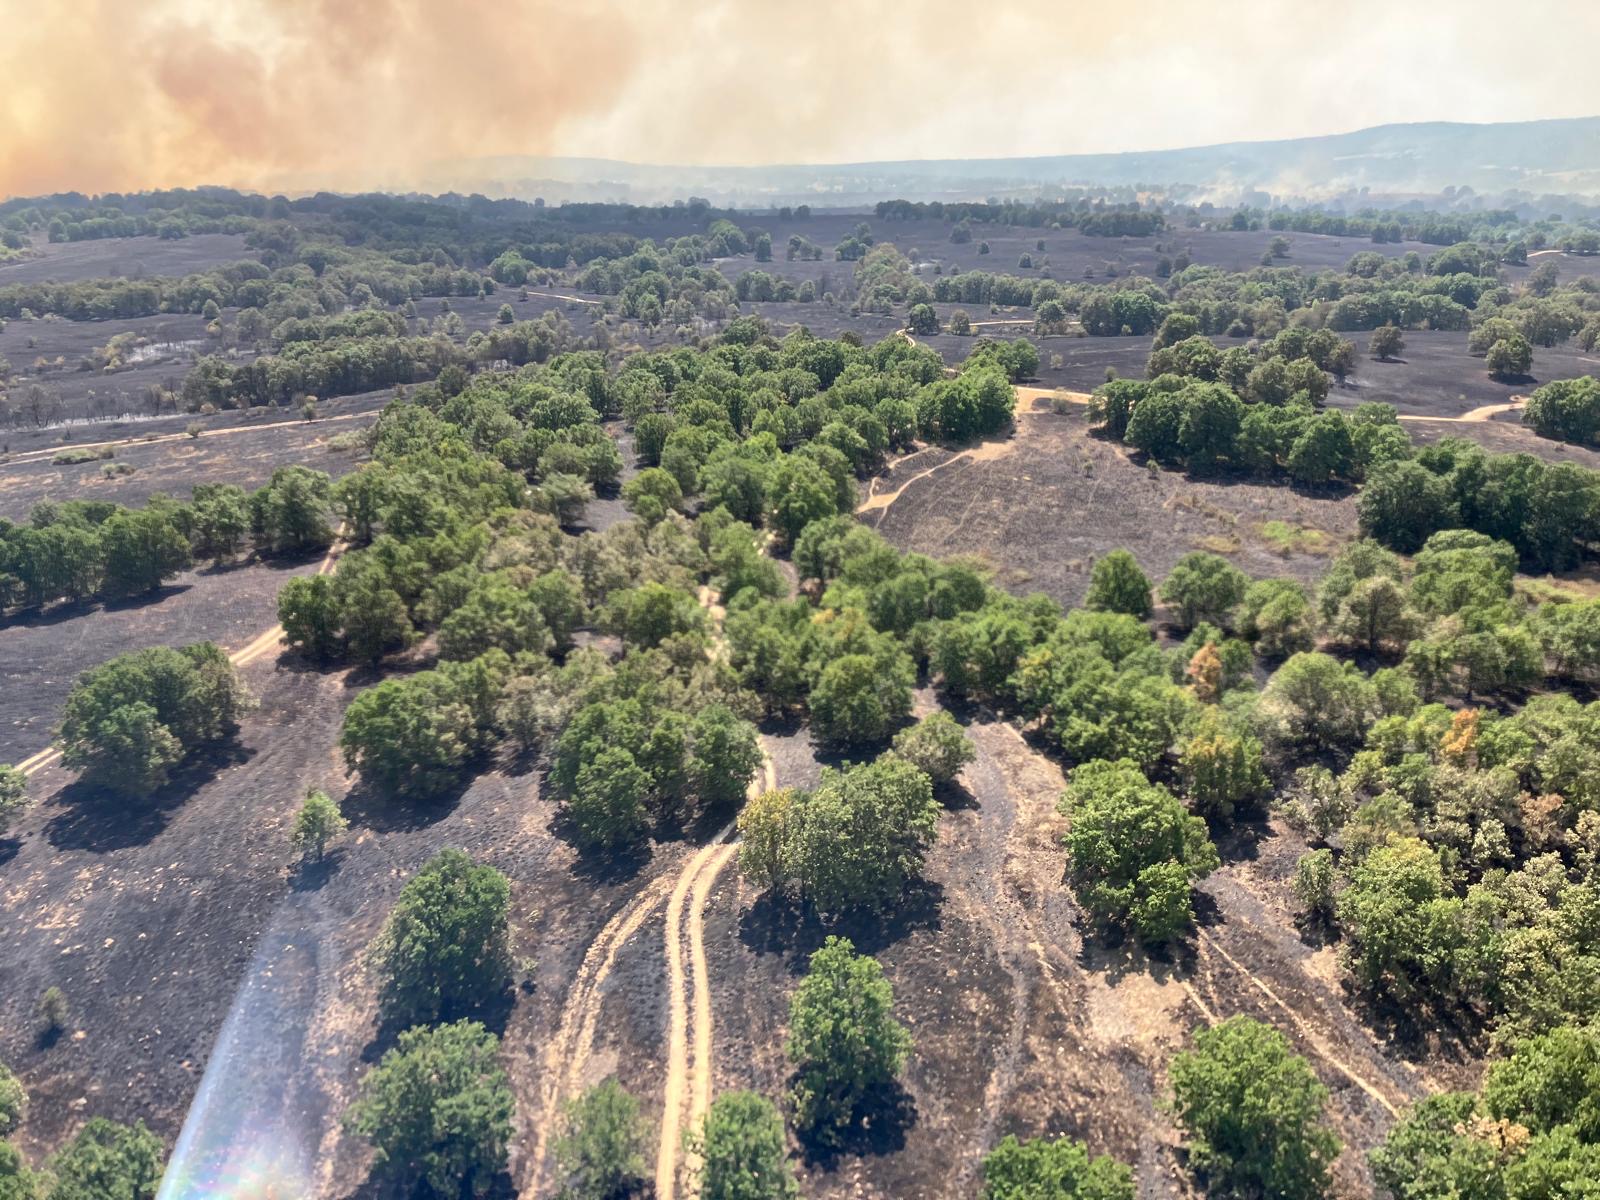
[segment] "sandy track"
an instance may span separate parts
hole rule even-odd
[[[1527,396],[1515,396],[1510,401],[1485,405],[1473,409],[1457,417],[1442,417],[1413,414],[1403,414],[1398,418],[1402,421],[1438,422],[1449,423],[1482,423],[1501,413],[1518,411],[1526,404]],[[1520,425],[1510,427],[1521,429]]]
[[[236,667],[248,665],[276,649],[283,633],[282,625],[275,624],[229,655],[229,662]],[[59,761],[62,753],[60,749],[49,747],[15,764],[27,776],[32,776]],[[327,575],[347,546],[345,542],[336,538],[319,565],[316,575]],[[338,533],[344,533],[342,524]]]

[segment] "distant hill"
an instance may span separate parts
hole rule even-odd
[[[1363,190],[1386,197],[1438,193],[1450,186],[1487,194],[1600,196],[1600,117],[1482,124],[1440,122],[1386,125],[1338,135],[1111,154],[745,167],[699,167],[635,164],[602,159],[507,157],[440,163],[426,187],[549,199],[610,199],[650,203],[696,195],[721,203],[809,203],[836,206],[867,204],[893,197],[960,199],[1030,195],[1069,186],[1191,188],[1227,204],[1248,193],[1269,193],[1280,199],[1321,199]]]

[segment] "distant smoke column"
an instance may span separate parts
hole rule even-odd
[[[316,1008],[319,950],[310,934],[298,941],[283,908],[263,937],[217,1041],[158,1192],[157,1200],[297,1200],[313,1195],[311,1151],[318,1135],[321,1113],[304,1111],[295,1099],[305,1092],[295,1084],[313,1064],[304,1063],[309,1025]]]

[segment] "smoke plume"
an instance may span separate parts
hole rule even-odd
[[[408,186],[430,162],[453,157],[544,152],[564,121],[605,105],[616,77],[628,74],[637,47],[611,0],[452,0],[94,0],[0,0],[0,196],[67,190],[102,191],[213,183],[259,188]]]

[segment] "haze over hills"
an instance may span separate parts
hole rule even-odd
[[[942,199],[1033,196],[1075,186],[1181,188],[1227,203],[1261,191],[1281,200],[1322,199],[1365,190],[1376,196],[1435,194],[1453,186],[1489,196],[1600,196],[1600,117],[1483,124],[1440,122],[1384,125],[1341,134],[1273,141],[1239,142],[1167,150],[1033,157],[730,167],[655,165],[601,159],[504,156],[440,162],[425,185],[431,190],[479,191],[487,195],[654,203],[696,194],[719,203],[809,203],[846,206],[899,197]]]

